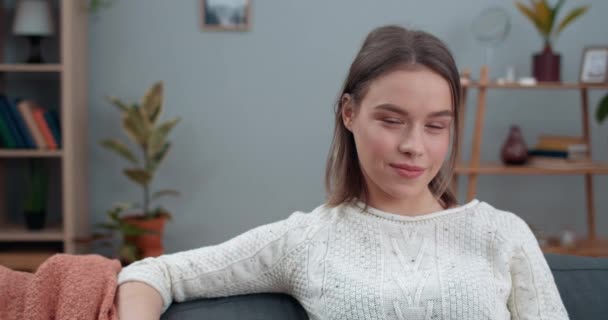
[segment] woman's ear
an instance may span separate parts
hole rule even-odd
[[[352,96],[347,93],[342,96],[340,101],[341,107],[341,114],[344,126],[350,131],[352,132],[352,122],[354,117],[353,102]]]

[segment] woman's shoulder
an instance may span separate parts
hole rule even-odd
[[[327,222],[331,220],[335,220],[341,212],[340,206],[334,207],[329,206],[324,203],[318,205],[311,210],[307,211],[295,211],[289,216],[288,220],[292,220],[307,224],[323,223]]]
[[[486,202],[480,201],[479,203],[472,212],[479,221],[483,221],[490,227],[495,230],[500,234],[507,236],[509,235],[513,237],[524,234],[526,235],[531,233],[531,230],[527,222],[519,215],[511,211],[497,208]]]

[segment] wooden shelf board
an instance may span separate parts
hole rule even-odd
[[[608,257],[608,240],[604,239],[597,239],[593,240],[589,239],[584,239],[578,241],[574,247],[565,247],[557,245],[553,245],[542,247],[544,253],[562,254],[575,255],[585,256],[600,257]]]
[[[573,165],[572,167],[554,168],[524,165],[522,166],[508,166],[498,163],[485,163],[476,167],[464,164],[456,166],[455,171],[458,174],[493,174],[497,175],[508,174],[537,175],[563,175],[586,174],[608,174],[608,163],[595,163],[589,166],[581,166]]]
[[[63,150],[51,150],[29,149],[0,149],[0,158],[30,158],[63,157]]]
[[[64,235],[61,227],[49,227],[42,230],[27,230],[25,226],[19,225],[9,225],[5,224],[0,226],[0,242],[9,241],[63,241]]]
[[[61,72],[64,67],[60,64],[0,64],[0,72]]]
[[[463,88],[481,88],[504,89],[608,89],[608,83],[600,84],[575,83],[555,82],[540,82],[535,85],[522,85],[515,83],[504,84],[500,84],[493,82],[488,83],[484,85],[479,83],[473,82],[471,83],[463,83]]]
[[[17,251],[10,251],[6,252],[0,252],[0,265],[1,265],[14,270],[33,272],[47,259],[58,252],[46,251],[25,251],[21,252]]]

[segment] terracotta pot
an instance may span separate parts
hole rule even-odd
[[[527,146],[523,138],[520,127],[513,125],[510,129],[507,139],[503,145],[501,152],[501,157],[504,164],[511,165],[520,165],[525,164],[528,158],[528,151]]]
[[[560,70],[561,58],[560,54],[554,53],[549,45],[546,45],[544,49],[541,53],[534,54],[533,59],[533,75],[537,81],[546,82],[559,82],[561,77],[560,76]]]
[[[164,252],[162,241],[164,230],[164,226],[168,217],[161,217],[149,220],[145,220],[134,216],[124,217],[123,220],[131,224],[147,230],[153,231],[155,233],[136,236],[125,236],[125,243],[133,243],[139,250],[141,252],[142,258],[149,257],[156,257],[162,255]]]

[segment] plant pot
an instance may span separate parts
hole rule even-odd
[[[137,236],[125,236],[124,241],[127,243],[133,243],[138,249],[142,258],[149,257],[156,257],[162,255],[164,252],[162,241],[164,226],[168,217],[160,217],[149,220],[134,216],[124,217],[123,220],[128,223],[149,231],[153,232],[152,234],[148,234]]]
[[[561,55],[553,52],[550,46],[547,45],[541,53],[534,54],[533,59],[533,75],[537,81],[544,82],[560,82],[561,76],[560,78]]]
[[[46,212],[45,210],[42,210],[38,211],[25,211],[24,216],[25,216],[26,228],[29,230],[39,230],[43,229],[45,225],[46,216]]]

